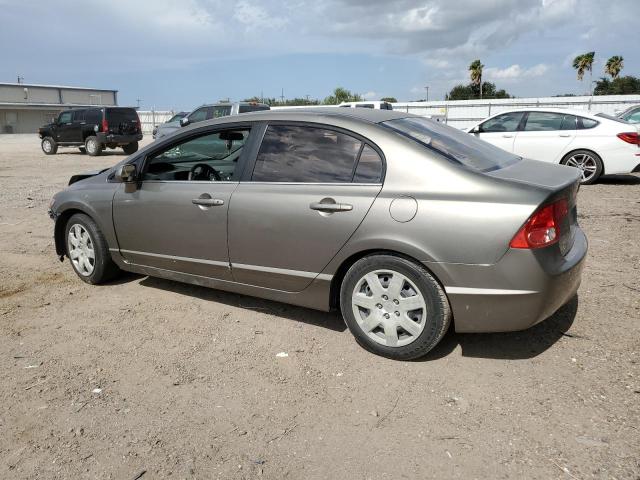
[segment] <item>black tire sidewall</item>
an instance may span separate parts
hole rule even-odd
[[[53,138],[51,137],[44,137],[41,142],[41,147],[43,152],[47,155],[53,155],[57,153],[57,144]],[[45,142],[50,142],[51,146],[51,151],[47,152],[44,147]]]
[[[571,152],[563,157],[561,164],[565,165],[569,158],[575,155],[580,154],[587,154],[593,157],[596,163],[597,168],[595,173],[592,178],[584,182],[580,182],[581,185],[590,185],[596,183],[602,175],[604,171],[604,166],[601,157],[593,151],[584,149],[580,149]]]
[[[82,214],[74,214],[69,219],[65,227],[65,249],[73,269],[78,276],[87,283],[92,284],[98,284],[106,281],[112,278],[118,270],[110,256],[107,243],[99,228],[93,220],[88,215]],[[83,226],[88,233],[94,246],[95,262],[93,272],[87,276],[80,274],[71,260],[69,254],[69,231],[74,224],[79,224]]]
[[[123,151],[128,155],[132,154],[136,152],[137,152],[139,147],[138,142],[133,142],[124,146],[123,147]]]
[[[372,255],[364,258],[356,262],[347,272],[341,286],[340,299],[341,310],[345,322],[358,343],[366,349],[376,354],[389,358],[401,360],[411,360],[423,356],[436,346],[446,332],[450,323],[450,311],[447,299],[441,287],[426,269],[405,258],[391,255]],[[427,307],[427,322],[420,336],[408,345],[397,347],[388,347],[377,343],[368,337],[364,331],[359,327],[352,310],[351,295],[358,281],[368,272],[385,269],[394,270],[406,276],[419,288]]]

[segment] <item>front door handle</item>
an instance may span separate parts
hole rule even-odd
[[[208,198],[204,197],[206,198],[198,198],[192,199],[192,203],[195,205],[209,207],[216,206],[220,206],[224,205],[224,200],[220,199],[212,198]]]
[[[349,204],[337,203],[329,203],[317,202],[310,204],[310,209],[319,211],[324,212],[328,212],[332,213],[337,212],[344,212],[353,210],[353,206]]]
[[[502,137],[505,138],[513,138],[513,135],[509,134],[503,134]]]
[[[572,135],[570,134],[559,134],[560,137],[569,137]]]

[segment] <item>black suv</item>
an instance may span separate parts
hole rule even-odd
[[[138,142],[143,138],[140,120],[135,109],[123,107],[98,107],[77,109],[62,111],[54,122],[40,128],[38,134],[42,140],[41,147],[45,154],[51,155],[56,153],[59,146],[79,146],[81,151],[93,156],[100,155],[105,146],[112,149],[121,146],[126,154],[132,154],[138,150]]]

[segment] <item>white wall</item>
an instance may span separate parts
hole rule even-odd
[[[142,128],[144,134],[151,134],[154,126],[164,123],[168,120],[174,115],[174,111],[137,111],[138,115],[140,119]]]

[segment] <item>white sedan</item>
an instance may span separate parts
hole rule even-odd
[[[494,145],[523,157],[548,162],[565,164],[582,170],[582,184],[593,184],[602,174],[623,174],[640,171],[640,139],[637,127],[623,120],[608,116],[594,115],[584,111],[559,109],[519,109],[500,113],[487,118],[467,131]]]

